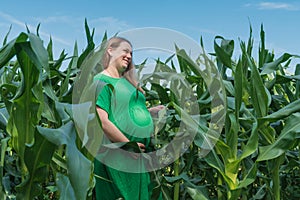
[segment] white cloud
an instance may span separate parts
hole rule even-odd
[[[40,24],[39,33],[42,39],[49,40],[50,36],[51,36],[53,42],[54,50],[59,48],[59,54],[61,49],[65,49],[69,53],[73,51],[74,44],[76,40],[79,49],[83,49],[86,42],[84,22],[85,18],[71,16],[61,15],[51,16],[49,17],[29,16],[25,19],[19,19],[9,14],[0,11],[0,18],[1,24],[0,37],[1,37],[7,34],[10,25],[12,25],[12,30],[9,36],[15,37],[22,32],[26,32],[26,25],[30,31],[34,33],[36,32],[37,25]],[[134,28],[125,21],[112,17],[102,17],[91,19],[87,18],[87,22],[90,29],[95,29],[94,41],[96,45],[102,41],[102,37],[105,31],[107,31],[108,35],[113,35],[119,32],[125,31]]]
[[[21,21],[21,20],[14,18],[14,17],[3,12],[0,12],[0,18],[2,18],[12,25],[13,29],[15,26],[15,24],[18,28],[19,32],[24,32],[26,25],[30,31],[36,30],[36,26],[31,25],[27,23]],[[71,44],[64,39],[53,35],[51,35],[52,39],[64,45],[71,46],[74,44]],[[50,34],[42,31],[39,31],[39,33],[41,36],[49,38],[50,36]]]
[[[251,4],[249,3],[244,5],[245,7],[249,7],[253,6],[260,10],[284,10],[293,11],[300,10],[300,7],[296,5],[290,3],[276,2],[261,2],[257,4]]]
[[[24,23],[20,21],[5,13],[0,11],[0,17],[1,17],[10,22],[11,23],[16,24],[20,26],[24,26]]]
[[[195,27],[188,27],[189,29],[200,33],[205,33],[215,35],[219,34],[218,33],[218,31],[210,29]]]
[[[88,23],[91,24],[89,28],[94,27],[97,34],[101,34],[102,35],[106,30],[108,34],[112,34],[113,35],[119,32],[134,28],[134,27],[126,22],[113,17],[102,17],[96,19],[88,20]]]
[[[259,9],[275,9],[290,10],[297,10],[300,9],[291,4],[285,3],[266,2],[262,2],[258,4]]]
[[[69,24],[76,23],[79,21],[73,18],[75,17],[66,16],[60,15],[62,16],[52,16],[45,18],[36,17],[35,19],[37,22],[50,23],[65,23]]]

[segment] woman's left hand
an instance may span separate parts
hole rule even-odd
[[[152,107],[148,109],[151,115],[151,116],[155,117],[153,116],[157,117],[158,116],[158,112],[165,108],[165,106],[163,105],[158,105],[153,107]]]

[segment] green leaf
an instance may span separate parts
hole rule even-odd
[[[173,183],[176,182],[180,180],[184,180],[188,181],[189,179],[188,175],[186,173],[182,173],[178,176],[171,176],[173,177],[165,176],[162,178],[166,179],[169,183]]]
[[[226,90],[229,94],[229,96],[235,96],[235,91],[234,87],[230,81],[223,80],[223,83],[226,89]]]
[[[72,120],[73,113],[72,108],[72,104],[65,103],[59,102],[55,102],[55,109],[56,109],[59,116],[62,122],[65,123],[70,122],[68,121]]]
[[[51,143],[39,134],[36,134],[35,139],[35,144],[31,147],[26,147],[25,152],[25,163],[28,170],[27,179],[17,186],[18,193],[17,198],[24,199],[33,199],[39,195],[40,195],[42,191],[42,187],[41,183],[45,181],[48,176],[48,167],[51,161],[56,146]]]
[[[60,190],[60,200],[67,200],[76,199],[75,193],[71,183],[70,184],[70,179],[66,176],[60,173],[57,173],[56,176],[56,181],[58,189],[59,192]]]
[[[252,103],[258,117],[262,117],[267,115],[269,106],[271,103],[271,96],[269,92],[265,86],[264,87],[263,81],[259,73],[255,63],[252,58],[250,58],[246,53],[244,48],[243,51],[245,54],[247,58],[248,64],[250,65],[251,71],[251,91]]]
[[[255,163],[254,162],[252,166],[249,170],[245,176],[242,181],[240,181],[238,185],[238,189],[242,188],[246,188],[251,184],[254,182],[257,177],[257,164]]]
[[[297,80],[296,83],[296,88],[295,99],[299,99],[300,97],[300,80]],[[295,76],[299,76],[300,74],[300,64],[297,64],[295,68]]]
[[[6,45],[7,41],[7,39],[12,28],[12,26],[11,24],[7,33],[4,38],[3,42],[3,46]]]
[[[277,120],[285,118],[296,112],[299,112],[300,110],[300,99],[299,99],[295,101],[290,103],[284,107],[277,111],[269,115],[257,119],[260,125],[267,121],[272,122],[277,121]]]
[[[71,74],[73,69],[76,69],[78,62],[78,55],[77,50],[78,52],[77,44],[76,42],[74,49],[73,57],[72,58],[69,64],[67,69],[67,73],[65,77],[62,82],[62,84],[59,91],[59,97],[60,99],[65,95],[67,94],[69,87]]]
[[[214,150],[213,150],[204,158],[208,165],[209,165],[217,170],[223,178],[227,184],[229,188],[233,190],[236,189],[236,183],[233,182],[231,178],[228,177],[225,173],[225,169],[224,164],[223,164]]]
[[[38,69],[38,71],[41,71],[43,68],[49,75],[50,71],[48,64],[48,53],[44,46],[43,47],[43,42],[38,36],[31,33],[29,33],[28,36],[30,44],[31,47],[34,54],[30,57],[32,61]]]
[[[243,149],[243,151],[239,158],[239,160],[241,160],[249,156],[255,152],[256,150],[257,152],[258,142],[258,124],[255,118],[254,121],[252,125],[253,126],[251,132],[250,138],[248,139],[246,144]]]
[[[68,170],[68,177],[72,188],[73,188],[76,198],[77,199],[86,199],[87,193],[91,186],[90,183],[90,177],[93,172],[92,166],[93,166],[92,162],[85,157],[79,150],[76,145],[76,134],[74,125],[72,121],[68,122],[68,123],[57,129],[50,129],[38,126],[38,131],[46,138],[51,142],[57,146],[66,145],[66,163]],[[60,191],[63,192],[65,191]]]
[[[170,91],[175,95],[175,100],[173,101],[177,101],[177,103],[181,105],[185,103],[187,99],[191,96],[192,88],[191,86],[182,73],[181,74],[174,72],[155,72],[151,74],[144,74],[142,78],[142,82],[146,82],[155,83],[151,86],[156,89],[160,90],[156,92],[161,92],[164,86],[160,87],[158,87],[160,80],[165,81],[166,86],[168,83]],[[165,96],[167,92],[160,93],[160,94],[164,103],[166,103],[166,101],[171,101],[169,100],[173,97],[167,98],[169,96]]]
[[[4,46],[0,49],[0,68],[1,68],[5,65],[6,65],[9,60],[14,56],[15,56],[16,52],[14,47],[16,43],[20,42],[24,42],[26,41],[28,36],[24,33],[21,33],[17,38],[11,41]]]
[[[52,37],[50,36],[49,42],[46,49],[47,49],[48,55],[48,57],[49,61],[53,61],[53,46]]]
[[[179,64],[181,71],[182,72],[187,74],[191,74],[188,72],[192,71],[192,72],[196,74],[194,75],[201,76],[201,72],[199,67],[187,54],[184,49],[179,49],[176,45],[176,54]]]
[[[5,185],[5,181],[3,177],[4,173],[4,171],[5,155],[7,151],[8,143],[10,139],[10,137],[7,137],[0,140],[0,180],[3,180],[0,183],[0,191],[2,192],[6,190],[4,190]],[[3,194],[1,193],[0,195],[0,199],[6,199],[4,192]]]
[[[276,75],[276,82],[274,83],[279,84],[281,84],[288,83],[292,81],[300,81],[300,75],[289,76],[285,75]]]
[[[170,99],[167,93],[167,90],[160,85],[155,83],[152,83],[151,85],[151,89],[157,91],[157,92],[159,96],[159,100],[160,98],[161,104],[163,104],[164,105],[170,102]]]
[[[230,150],[230,152],[226,153],[226,155],[229,159],[228,160],[236,159],[237,154],[238,136],[239,124],[237,123],[237,119],[236,119],[234,114],[233,113],[229,113],[228,116],[229,118],[225,126],[230,126],[228,129],[227,133],[226,131],[226,137],[227,145],[229,146]]]
[[[219,140],[216,145],[215,148],[219,155],[222,157],[224,166],[224,174],[227,178],[231,180],[229,183],[233,182],[235,186],[237,183],[237,172],[239,164],[239,162],[232,162],[233,160],[235,161],[235,157],[237,156],[232,154],[234,153],[230,147],[220,140]]]
[[[79,135],[80,135],[82,142],[82,146],[85,146],[87,143],[89,139],[88,136],[88,129],[89,121],[90,121],[97,116],[96,115],[95,113],[90,114],[90,109],[92,105],[92,102],[84,102],[86,103],[78,104],[73,104],[72,107],[73,117],[77,130],[80,131]],[[99,127],[100,129],[100,125],[99,123]]]
[[[243,90],[243,74],[244,74],[242,70],[242,63],[243,62],[239,61],[236,67],[236,70],[234,78],[235,80],[234,84],[235,102],[235,114],[237,121],[239,117],[239,111],[241,107],[242,102]]]
[[[300,137],[300,122],[299,124],[300,118],[300,113],[295,113],[288,117],[287,119],[284,127],[279,136],[275,141],[273,144],[259,147],[259,155],[257,159],[257,161],[259,161],[270,160],[278,157],[284,153],[294,144],[295,140],[295,139]]]
[[[279,65],[284,62],[291,58],[292,57],[299,57],[299,56],[286,53],[283,54],[283,55],[274,61],[273,62],[265,63],[262,68],[261,75],[268,74],[278,70],[279,69]]]
[[[25,42],[26,43],[19,43],[15,44],[15,48],[17,53],[17,58],[23,75],[22,80],[22,84],[20,87],[20,96],[16,96],[13,100],[9,111],[10,117],[8,123],[7,129],[8,133],[12,136],[12,144],[14,149],[16,150],[20,157],[21,165],[24,171],[24,157],[25,145],[32,146],[34,143],[34,139],[35,125],[37,125],[41,117],[40,106],[42,102],[38,100],[36,96],[34,95],[33,88],[37,91],[42,91],[41,84],[38,84],[39,76],[39,72],[32,62],[31,58],[34,54],[30,48],[29,43]]]
[[[78,135],[80,138],[82,143],[81,146],[85,146],[92,154],[97,153],[99,146],[102,142],[103,132],[101,125],[96,109],[96,105],[95,103],[100,90],[107,84],[101,81],[93,81],[84,88],[81,95],[78,99],[79,102],[76,104],[73,100],[72,109],[72,113],[71,115],[74,121]],[[96,140],[95,142],[95,138],[97,138]]]
[[[265,33],[263,29],[263,24],[261,24],[260,39],[259,57],[258,63],[259,67],[262,67],[265,62],[266,58],[266,57],[268,53],[267,49],[265,49]]]
[[[197,200],[208,200],[208,198],[203,194],[201,190],[195,189],[197,188],[186,187],[187,192],[188,192],[192,199]]]
[[[3,130],[5,130],[8,122],[9,116],[9,114],[5,106],[4,108],[0,108],[0,128]]]
[[[220,36],[216,36],[214,40],[214,48],[217,58],[226,66],[232,69],[232,62],[231,57],[233,52],[234,46],[234,41],[232,40],[227,40]],[[216,39],[221,39],[221,46],[218,45],[216,41]]]
[[[78,61],[78,65],[80,68],[83,62],[94,49],[95,47],[94,40],[93,42],[94,31],[95,29],[92,30],[92,34],[90,31],[87,21],[87,19],[85,19],[85,27],[87,43],[88,44],[87,46],[81,55],[79,56]]]
[[[54,101],[43,96],[41,96],[43,97],[39,99],[44,99],[43,109],[42,116],[43,117],[47,119],[47,120],[56,124],[59,124],[59,120],[58,122],[55,108]]]

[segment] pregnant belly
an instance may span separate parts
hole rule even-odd
[[[130,116],[134,123],[140,126],[146,126],[150,124],[151,124],[152,120],[151,116],[147,109],[146,109],[142,107],[137,105],[137,106],[132,107],[130,110]]]

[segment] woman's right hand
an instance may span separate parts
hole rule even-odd
[[[137,142],[137,144],[139,148],[142,152],[145,152],[146,147],[144,147],[146,146],[142,143]],[[133,158],[136,159],[140,158],[141,156],[141,154],[139,153],[132,153],[134,152],[130,153]]]
[[[144,152],[145,152],[146,147],[145,146],[143,143],[139,143],[139,141],[137,144],[143,153]]]

